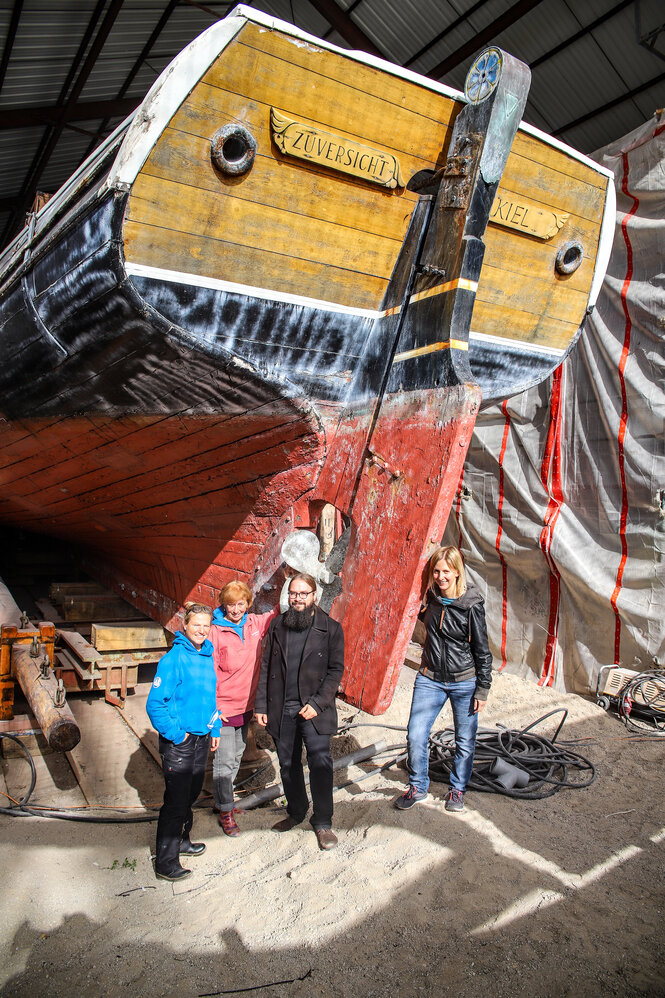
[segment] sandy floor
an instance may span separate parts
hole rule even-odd
[[[0,979],[2,995],[181,996],[251,993],[287,998],[435,995],[508,998],[663,995],[665,804],[661,786],[665,741],[629,740],[616,717],[577,697],[555,694],[506,675],[498,677],[483,724],[520,728],[561,704],[570,711],[561,739],[591,739],[575,747],[598,765],[598,779],[588,790],[565,790],[542,802],[518,802],[496,795],[469,793],[465,813],[453,816],[443,810],[444,785],[434,784],[429,801],[401,813],[390,805],[406,781],[403,769],[394,768],[337,792],[335,822],[341,845],[334,852],[320,853],[308,824],[282,836],[268,830],[277,817],[274,804],[241,816],[241,837],[223,837],[210,810],[198,811],[194,836],[208,843],[206,854],[191,862],[195,876],[176,886],[154,880],[150,858],[155,825],[86,825],[56,820],[1,817],[3,914],[0,926]],[[405,725],[414,673],[406,668],[390,711],[378,720],[360,714],[359,720]],[[385,737],[389,744],[402,740],[401,732],[362,727],[352,735],[362,745]],[[363,768],[351,767],[338,773],[338,783],[360,775]],[[553,734],[555,723],[545,723],[542,734]],[[446,712],[437,728],[450,722]]]

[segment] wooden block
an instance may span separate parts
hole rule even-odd
[[[408,647],[404,663],[406,667],[419,671],[421,667],[421,660],[422,650],[421,646],[414,642],[411,642]]]
[[[82,620],[99,621],[127,620],[137,618],[144,618],[144,614],[140,611],[120,598],[113,595],[84,595],[76,597],[72,596],[63,599],[63,613],[66,621]]]
[[[150,622],[134,624],[92,624],[91,643],[97,651],[131,651],[141,649],[168,648],[164,629],[160,625]]]
[[[44,620],[50,621],[56,624],[63,623],[63,619],[59,612],[50,600],[42,599],[37,599],[35,603]]]
[[[88,594],[104,594],[105,590],[98,583],[91,582],[87,583],[51,583],[49,590],[49,598],[58,602],[63,597],[70,596]]]

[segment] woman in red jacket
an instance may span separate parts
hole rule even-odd
[[[279,606],[264,614],[249,614],[253,596],[248,586],[243,581],[233,580],[220,591],[220,606],[214,613],[209,637],[214,647],[214,662],[217,678],[217,707],[222,719],[219,747],[213,760],[213,787],[215,806],[219,811],[219,823],[225,834],[236,837],[240,832],[234,817],[234,782],[245,747],[249,722],[252,717],[261,661],[261,642],[273,617],[279,613]]]

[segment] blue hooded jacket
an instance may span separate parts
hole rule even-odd
[[[206,638],[199,652],[185,635],[179,632],[175,637],[172,647],[160,660],[152,687],[147,700],[146,709],[153,726],[164,738],[175,743],[182,743],[187,732],[197,735],[211,733],[214,738],[220,735],[220,719],[216,704],[216,675],[213,662],[213,645]]]

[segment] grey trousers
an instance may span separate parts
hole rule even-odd
[[[220,812],[228,812],[234,809],[234,782],[246,744],[248,723],[239,728],[222,726],[221,730],[219,747],[213,756],[213,790],[215,806]]]

